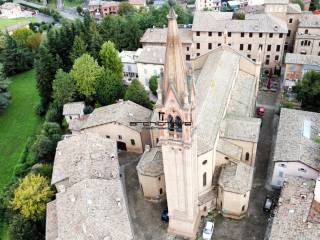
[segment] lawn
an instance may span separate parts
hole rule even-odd
[[[12,96],[12,100],[9,106],[0,116],[0,187],[0,191],[9,182],[13,175],[15,167],[23,151],[29,137],[33,136],[40,127],[42,120],[34,113],[34,108],[39,101],[38,93],[36,88],[35,71],[31,70],[21,74],[16,75],[10,78],[11,82],[9,87]]]
[[[0,18],[0,30],[4,29],[4,28],[15,24],[21,22],[28,22],[26,21],[36,22],[37,20],[37,18],[33,17],[27,17],[25,18],[8,19],[6,18]]]
[[[84,0],[64,0],[64,6],[69,7],[74,7],[81,6],[84,2]]]

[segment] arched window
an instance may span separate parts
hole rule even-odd
[[[203,175],[203,186],[206,186],[207,179],[206,176],[206,172],[204,172]]]
[[[311,44],[311,41],[308,41],[308,46],[312,45]]]
[[[168,120],[167,118],[168,126],[168,130],[170,131],[174,131],[174,124],[173,117],[170,115],[168,115]]]
[[[182,121],[180,117],[178,115],[175,120],[175,128],[177,132],[182,132]]]
[[[308,29],[306,29],[305,32],[305,34],[308,34]]]
[[[161,187],[159,191],[160,195],[164,194],[163,193],[163,189]]]
[[[245,160],[248,161],[249,160],[249,156],[250,156],[248,152],[247,152],[245,156]]]

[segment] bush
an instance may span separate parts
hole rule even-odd
[[[32,171],[36,174],[41,174],[39,175],[49,178],[47,179],[51,179],[52,175],[52,172],[53,168],[52,164],[41,164],[41,166],[36,168]]]
[[[85,106],[84,110],[84,114],[89,114],[93,112],[94,109],[95,108],[89,105],[88,105],[86,106]]]
[[[155,96],[157,95],[158,81],[158,77],[156,76],[152,76],[149,81],[149,87],[151,91]]]
[[[42,240],[43,238],[37,227],[37,224],[29,220],[24,219],[21,215],[18,214],[14,216],[12,220],[9,228],[9,232],[11,239],[18,240]]]
[[[50,104],[50,105],[45,117],[46,121],[51,122],[61,122],[63,117],[62,114],[61,108],[60,110],[55,104]]]

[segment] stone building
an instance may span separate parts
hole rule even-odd
[[[311,14],[306,14],[300,18],[299,21],[297,31],[295,37],[294,53],[300,54],[311,55],[320,55],[320,17],[319,15]]]
[[[46,229],[46,240],[50,240],[91,239],[96,240],[100,239],[133,240],[134,237],[129,218],[126,200],[124,196],[124,190],[120,178],[117,151],[115,142],[95,134],[90,133],[73,136],[58,143],[57,149],[55,157],[51,184],[55,186],[57,190],[56,199],[47,204]]]
[[[106,138],[109,138],[115,141],[119,150],[125,150],[138,153],[143,153],[145,145],[150,145],[150,131],[142,126],[141,122],[149,122],[151,117],[152,111],[131,101],[122,101],[122,100],[117,103],[95,109],[92,113],[84,116],[84,117],[71,121],[68,128],[74,133],[96,133]]]
[[[144,48],[139,56],[136,61],[138,74],[138,78],[142,85],[144,85],[145,89],[149,91],[149,81],[152,76],[159,76],[161,71],[163,70],[164,61],[165,53],[165,47],[163,46],[149,46],[151,47],[146,47]]]
[[[278,188],[283,186],[285,179],[289,176],[301,177],[305,179],[311,179],[316,180],[319,174],[320,168],[320,150],[319,146],[316,142],[316,140],[319,136],[320,130],[320,114],[318,113],[297,110],[282,108],[280,118],[276,142],[273,160],[274,165],[271,182],[272,186]]]
[[[151,132],[153,148],[144,152],[154,156],[155,152],[161,151],[163,171],[170,220],[168,229],[169,233],[194,239],[198,228],[200,217],[213,209],[220,209],[227,217],[240,218],[245,216],[249,202],[256,151],[256,146],[260,129],[260,119],[253,118],[260,74],[261,62],[260,57],[254,62],[238,51],[227,45],[226,38],[222,45],[194,59],[187,64],[185,58],[184,49],[180,36],[181,32],[177,25],[175,12],[171,6],[169,11],[164,70],[160,75],[158,90],[158,99],[151,121],[164,123],[164,127],[153,127]],[[227,181],[238,181],[241,175],[241,182],[232,189]],[[152,183],[140,181],[144,192]],[[159,186],[155,186],[155,192],[151,197],[159,196]],[[235,201],[230,201],[231,194]],[[141,161],[146,161],[144,156]],[[157,180],[158,175],[152,180]],[[218,160],[218,150],[220,155]]]
[[[306,73],[312,70],[315,71],[320,71],[320,56],[310,55],[295,54],[291,53],[287,53],[285,59],[285,66],[284,83],[284,87],[294,87],[297,82],[297,81],[302,79],[305,73]]]
[[[71,102],[73,103],[68,103],[64,104],[63,109],[63,115],[68,123],[72,120],[81,118],[84,114],[85,103],[83,102]]]
[[[0,16],[2,17],[9,18],[13,18],[22,17],[22,10],[19,4],[10,2],[4,2],[0,7]]]
[[[136,61],[140,54],[142,50],[141,48],[140,48],[135,51],[122,51],[119,55],[121,59],[121,61],[123,65],[123,75],[124,81],[126,84],[130,84],[133,79],[138,79],[138,72],[137,65]]]
[[[320,183],[320,177],[317,181],[304,179],[297,177],[288,177],[282,189],[278,204],[275,211],[275,215],[273,219],[269,240],[294,240],[298,239],[317,240],[320,238],[320,198],[319,200],[320,193],[319,189]]]

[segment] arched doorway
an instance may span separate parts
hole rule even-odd
[[[125,143],[121,141],[117,141],[117,146],[118,150],[128,151],[127,150],[126,143]]]

